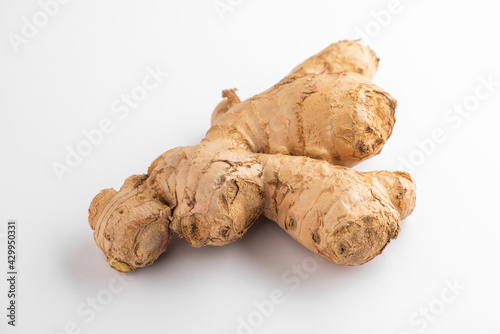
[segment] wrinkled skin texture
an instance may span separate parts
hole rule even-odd
[[[212,126],[200,145],[172,149],[159,156],[148,169],[147,175],[129,177],[118,192],[112,189],[104,190],[94,198],[89,209],[89,221],[97,244],[106,255],[108,263],[115,269],[125,272],[151,264],[166,248],[172,231],[195,247],[227,244],[240,238],[261,214],[275,221],[295,239],[311,250],[330,260],[346,265],[363,264],[382,252],[389,241],[398,235],[401,220],[411,213],[415,204],[415,185],[407,173],[387,171],[360,173],[341,166],[353,166],[379,153],[392,131],[396,102],[390,95],[370,82],[378,66],[378,60],[370,49],[355,42],[344,41],[332,45],[295,68],[292,73],[267,91],[241,102],[233,89],[223,92],[225,99],[216,108],[212,116]]]
[[[391,96],[364,77],[354,73],[324,73],[304,76],[280,84],[265,92],[233,106],[228,112],[216,118],[206,136],[206,140],[215,140],[219,138],[230,138],[252,152],[306,156],[327,161],[334,164],[351,167],[379,153],[392,132],[395,120],[394,115],[397,103]]]
[[[264,215],[270,219],[275,221],[296,240],[309,249],[325,258],[344,265],[359,265],[365,263],[381,253],[388,243],[398,235],[400,228],[400,221],[406,218],[412,211],[415,203],[415,186],[408,174],[401,172],[392,173],[385,171],[361,173],[345,167],[335,166],[325,162],[304,157],[272,156],[262,156],[266,161],[264,175],[266,181]]]

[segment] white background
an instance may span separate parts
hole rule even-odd
[[[5,235],[8,218],[19,221],[18,327],[6,326],[7,283],[0,274],[0,333],[238,333],[273,333],[499,333],[500,295],[498,189],[500,185],[498,147],[500,92],[500,2],[489,0],[461,1],[400,0],[396,10],[386,1],[179,1],[70,1],[16,49],[8,38],[22,34],[23,26],[42,10],[38,1],[1,0],[0,7],[0,219],[2,232],[0,267],[6,272]],[[221,98],[221,90],[236,87],[243,99],[269,88],[299,63],[337,40],[360,38],[360,30],[382,61],[374,81],[398,100],[397,121],[392,135],[381,155],[356,167],[360,170],[411,169],[418,188],[416,211],[402,223],[401,233],[378,258],[360,267],[345,267],[317,259],[272,222],[261,218],[240,241],[224,247],[191,248],[184,240],[173,240],[166,253],[151,267],[120,275],[110,268],[94,242],[86,213],[92,197],[102,188],[119,188],[128,175],[144,173],[153,159],[169,148],[197,144],[208,129],[211,111]],[[115,128],[70,172],[64,174],[60,182],[52,166],[54,162],[65,163],[67,153],[86,140],[83,131],[95,129],[107,117]],[[168,73],[159,86],[123,119],[113,112],[112,103],[142,83],[149,66]],[[269,299],[275,289],[283,295],[270,314],[263,314],[255,304]],[[219,14],[213,4],[230,5],[232,9]],[[295,267],[305,272],[300,279],[289,271]],[[489,92],[482,81],[496,81]],[[436,131],[442,134],[438,143],[431,138]],[[402,161],[413,161],[413,166],[403,167]],[[462,105],[463,116],[455,112]],[[449,291],[449,284],[460,286]]]

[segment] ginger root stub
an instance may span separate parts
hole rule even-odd
[[[378,154],[391,134],[395,119],[396,102],[387,92],[370,82],[378,66],[378,59],[370,48],[351,41],[343,41],[332,45],[299,65],[289,75],[267,91],[241,102],[233,89],[223,92],[225,98],[213,111],[211,127],[199,145],[172,149],[162,154],[151,164],[146,175],[135,175],[128,178],[120,190],[105,189],[94,198],[89,209],[89,219],[97,245],[103,250],[110,265],[117,270],[124,272],[151,264],[165,250],[173,232],[195,247],[227,244],[240,238],[261,214],[275,221],[296,240],[312,251],[339,264],[350,265],[363,264],[382,252],[391,239],[396,237],[400,229],[400,222],[410,214],[415,204],[415,186],[408,173],[383,171],[362,173],[347,168]]]

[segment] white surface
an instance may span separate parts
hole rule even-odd
[[[242,333],[499,333],[500,292],[498,190],[500,186],[498,147],[500,85],[462,121],[447,112],[456,104],[470,102],[483,77],[500,81],[500,45],[498,41],[500,2],[488,0],[464,1],[400,1],[400,10],[384,22],[385,26],[377,32],[373,12],[390,7],[386,1],[229,1],[234,8],[219,18],[212,1],[70,1],[15,53],[7,34],[20,34],[24,17],[31,19],[41,9],[37,1],[3,0],[0,4],[0,183],[0,233],[4,233],[8,218],[19,221],[19,272],[18,327],[6,326],[5,310],[0,314],[0,333],[238,333],[239,319],[260,321],[255,303],[270,298],[275,289],[282,291],[281,303],[255,327]],[[184,240],[173,240],[167,251],[153,266],[122,276],[108,266],[101,251],[95,246],[87,220],[87,208],[94,195],[103,188],[119,187],[128,175],[144,173],[153,159],[167,149],[198,143],[208,128],[211,110],[219,102],[221,89],[236,87],[244,99],[271,87],[297,64],[335,41],[358,37],[357,29],[372,28],[369,43],[382,60],[375,81],[399,101],[395,130],[381,155],[358,166],[357,170],[401,169],[401,159],[419,158],[417,141],[425,141],[439,127],[447,138],[419,161],[412,174],[418,185],[417,210],[403,223],[401,234],[378,258],[360,267],[343,267],[315,257],[274,224],[261,218],[242,240],[221,248],[191,249]],[[86,138],[81,131],[95,129],[105,117],[113,122],[114,130],[60,182],[51,168],[54,161],[64,163],[68,145],[73,149]],[[112,109],[112,103],[141,83],[149,68],[158,67],[170,75],[122,120]],[[0,279],[0,309],[6,310],[7,281]],[[305,265],[311,272],[300,280],[288,270]],[[445,289],[454,279],[465,288],[454,294]],[[6,263],[5,238],[1,243],[0,268]],[[431,306],[429,320],[420,314]],[[98,312],[89,305],[96,297]],[[117,283],[117,276],[130,280]]]

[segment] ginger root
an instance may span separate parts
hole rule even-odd
[[[400,222],[410,214],[415,204],[415,185],[407,173],[385,171],[361,173],[348,168],[379,153],[392,132],[396,102],[390,95],[370,82],[378,66],[378,59],[370,48],[351,41],[343,41],[332,45],[295,68],[289,75],[267,91],[241,102],[234,90],[223,91],[224,100],[214,109],[211,121],[212,125],[200,145],[172,149],[159,156],[150,166],[146,175],[136,175],[129,177],[119,191],[105,189],[94,198],[89,209],[89,221],[96,243],[103,251],[109,264],[118,271],[125,272],[151,264],[166,249],[172,231],[195,247],[227,244],[240,238],[261,214],[275,221],[296,240],[312,251],[339,264],[360,265],[378,255],[399,232]]]

